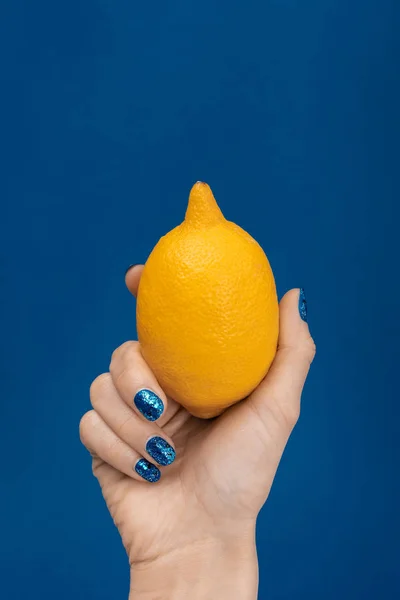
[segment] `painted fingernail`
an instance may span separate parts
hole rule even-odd
[[[130,269],[131,269],[136,266],[138,265],[136,263],[134,264],[129,265],[125,272],[125,277],[126,275]]]
[[[305,296],[304,289],[300,287],[300,290],[298,306],[300,316],[303,321],[307,322],[307,302]]]
[[[160,478],[161,474],[159,469],[154,465],[142,457],[135,465],[135,471],[144,479],[149,482],[157,482]]]
[[[163,466],[169,465],[174,461],[176,454],[174,448],[163,438],[158,436],[154,436],[148,440],[146,446],[146,450],[149,455],[159,464]]]
[[[134,403],[140,412],[147,420],[151,421],[155,421],[160,417],[164,410],[164,405],[162,400],[155,393],[150,390],[146,389],[142,389],[135,395],[134,399]]]

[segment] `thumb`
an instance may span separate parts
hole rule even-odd
[[[228,480],[227,486],[230,491],[239,494],[243,504],[253,513],[259,511],[266,499],[287,441],[299,415],[301,392],[315,353],[315,346],[310,334],[306,320],[306,305],[304,293],[301,289],[292,289],[284,296],[280,303],[280,329],[277,353],[268,374],[252,394],[246,399],[231,407],[217,419],[208,440],[214,439],[214,453],[210,473],[218,467],[217,477]]]
[[[307,305],[303,289],[293,289],[285,294],[280,303],[280,330],[277,354],[268,374],[249,399],[262,417],[270,418],[271,413],[284,428],[288,435],[296,423],[300,413],[300,402],[302,390],[311,364],[315,356],[316,348],[307,324]]]

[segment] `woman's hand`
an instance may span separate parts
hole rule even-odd
[[[93,471],[101,486],[104,497],[127,551],[132,571],[131,594],[134,599],[226,598],[243,600],[257,598],[257,564],[254,538],[256,518],[267,497],[288,438],[299,416],[301,392],[316,349],[306,322],[305,299],[297,288],[285,294],[280,304],[280,335],[278,352],[268,375],[247,399],[233,406],[218,418],[206,421],[194,417],[165,395],[141,355],[138,342],[126,342],[113,353],[109,372],[99,376],[92,384],[90,394],[93,410],[85,414],[80,423],[81,440],[93,456]],[[128,270],[125,282],[135,296],[142,270],[141,265]]]

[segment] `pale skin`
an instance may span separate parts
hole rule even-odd
[[[280,301],[280,334],[277,355],[266,377],[249,397],[213,420],[199,420],[165,395],[142,356],[138,342],[128,341],[113,352],[109,372],[101,375],[92,383],[90,394],[93,409],[84,415],[80,424],[81,440],[93,457],[93,470],[129,558],[131,580],[129,600],[226,600],[256,600],[258,585],[258,566],[255,538],[257,516],[267,498],[286,443],[299,417],[302,389],[315,353],[315,346],[306,323],[300,317],[298,309],[299,289],[292,289]],[[177,451],[174,463],[159,467],[162,477],[155,483],[146,482],[135,471],[135,464],[143,457],[156,464],[145,448],[147,440],[155,435],[163,438]],[[133,403],[134,395],[143,388],[153,390],[163,401],[165,409],[160,418],[153,422],[146,420]],[[136,295],[143,266],[137,265],[128,271],[125,282],[132,294]]]

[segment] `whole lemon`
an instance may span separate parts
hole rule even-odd
[[[206,183],[198,182],[192,188],[184,222],[159,240],[146,262],[139,285],[137,304],[137,329],[143,355],[166,394],[185,407],[192,415],[203,418],[212,418],[252,392],[266,374],[276,353],[279,324],[279,313],[275,282],[269,262],[263,250],[251,236],[237,225],[225,219],[215,200],[210,188]]]

